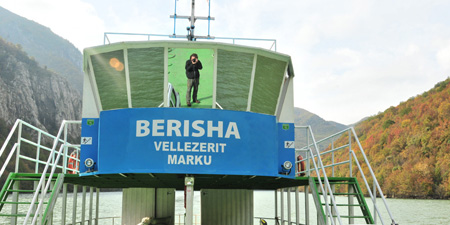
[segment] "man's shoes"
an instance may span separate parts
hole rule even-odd
[[[189,102],[187,102],[187,106],[190,107],[191,107],[191,103]]]
[[[195,100],[195,103],[200,103],[200,101],[199,100]]]

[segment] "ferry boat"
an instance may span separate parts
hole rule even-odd
[[[154,40],[112,43],[84,49],[84,82],[82,121],[64,120],[57,134],[51,134],[22,120],[16,121],[0,150],[0,157],[5,159],[0,172],[0,178],[7,177],[0,194],[0,216],[11,224],[114,224],[114,218],[108,221],[99,217],[100,188],[121,188],[123,193],[121,224],[175,224],[175,191],[184,189],[186,214],[176,224],[195,225],[193,211],[194,190],[201,193],[201,225],[240,225],[263,224],[291,225],[310,224],[312,216],[316,217],[316,224],[396,224],[368,160],[353,128],[349,128],[322,140],[315,140],[311,126],[298,126],[294,124],[294,71],[290,55],[276,52],[276,42],[268,49],[225,43],[199,40],[204,39],[220,39],[209,36],[194,36],[195,19],[213,20],[212,16],[194,17],[195,0],[192,0],[192,15],[179,17],[176,13],[171,18],[191,20],[187,35],[167,35],[172,38],[184,37],[189,40]],[[185,100],[186,84],[185,63],[194,52],[203,65],[198,93],[199,103],[192,102],[190,107]],[[274,217],[254,218],[254,190],[271,190],[274,194]],[[337,161],[334,157],[337,152],[344,152],[349,156],[343,161]],[[347,143],[339,144],[335,141],[342,136],[347,137]],[[81,133],[81,141],[76,143],[69,141]],[[55,203],[60,200],[61,210],[55,213]],[[24,149],[33,149],[34,155],[25,154]],[[349,168],[349,174],[339,172],[343,167]],[[56,223],[53,218],[56,213],[62,215]],[[31,166],[35,173],[22,172]],[[105,33],[105,42],[109,42],[110,33]],[[13,163],[14,171],[5,171]],[[367,198],[360,186],[365,187]],[[140,221],[147,216],[150,221]],[[312,200],[315,207],[309,207]],[[82,198],[78,199],[80,189]],[[300,202],[301,193],[304,200]]]

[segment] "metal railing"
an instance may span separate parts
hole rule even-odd
[[[377,215],[380,220],[381,224],[385,224],[376,201],[376,192],[378,192],[383,201],[383,204],[390,218],[392,224],[396,224],[377,179],[361,144],[353,127],[348,128],[318,141],[315,141],[310,126],[296,126],[297,129],[306,129],[306,139],[307,143],[305,147],[296,149],[296,152],[306,154],[304,159],[296,161],[296,166],[305,161],[306,165],[304,170],[297,169],[295,174],[299,177],[301,173],[306,173],[309,177],[313,171],[319,177],[321,176],[318,170],[320,170],[325,181],[326,187],[325,189],[332,190],[328,181],[325,168],[331,168],[333,178],[335,175],[336,167],[348,164],[349,168],[349,177],[357,176],[352,172],[353,161],[354,161],[360,173],[366,187],[371,200],[372,200],[375,214],[374,219],[376,224]],[[356,142],[360,155],[365,159],[362,163],[366,164],[373,182],[373,192],[363,171],[355,150],[352,146],[352,142]],[[338,151],[348,153],[348,160],[336,162],[335,155]],[[337,140],[345,138],[346,134],[349,140],[345,143],[337,147],[335,145]],[[331,163],[326,165],[322,165],[322,156],[330,157]],[[319,162],[319,168],[315,163],[316,157]],[[314,168],[311,168],[310,161],[314,162]],[[322,150],[318,146],[319,144],[324,146]],[[315,154],[312,150],[312,148],[316,149]],[[339,213],[334,207],[335,213]],[[322,188],[322,193],[326,193]],[[331,197],[332,202],[335,197]],[[332,225],[333,223],[333,219],[331,219]],[[326,211],[329,213],[330,209]],[[320,184],[320,179],[318,179]]]
[[[187,38],[187,36],[183,35],[167,35],[157,34],[135,33],[125,33],[109,32],[105,32],[104,35],[104,45],[113,43],[110,39],[111,36],[125,36],[142,37],[142,40],[146,40],[148,41],[152,39],[153,38],[172,39],[176,38],[180,39],[181,38]],[[267,42],[272,45],[267,48],[276,52],[277,50],[277,44],[276,39],[270,39],[248,38],[244,38],[224,37],[220,37],[206,36],[206,37],[202,39],[211,40],[220,40],[231,41],[233,45],[238,43],[237,42],[253,41],[258,42]]]
[[[41,178],[35,190],[43,189],[42,193],[36,192],[34,195],[32,200],[28,211],[23,224],[26,225],[31,214],[34,210],[36,202],[40,194],[42,195],[39,202],[32,220],[32,224],[35,224],[40,215],[44,217],[41,219],[45,220],[44,215],[47,215],[48,207],[47,208],[43,215],[39,212],[43,206],[45,197],[50,186],[52,181],[53,174],[54,174],[61,156],[64,155],[62,163],[63,174],[68,169],[66,168],[67,162],[67,151],[63,152],[68,146],[74,146],[67,143],[67,125],[72,124],[81,124],[81,121],[69,121],[63,120],[57,135],[54,139],[53,146],[49,157],[42,172]],[[56,154],[56,149],[61,139],[64,132],[64,137],[63,142],[60,146],[59,150]],[[48,181],[46,179],[46,173],[51,165],[51,170]],[[54,197],[56,198],[59,193],[58,191]],[[57,155],[55,160],[55,154]]]
[[[305,160],[310,159],[308,164],[307,175],[310,176],[311,171],[315,172],[318,177],[323,177],[323,183],[322,179],[318,179],[319,185],[320,190],[323,194],[325,204],[326,212],[324,220],[327,225],[329,220],[332,225],[335,225],[335,220],[332,218],[335,213],[339,224],[343,224],[338,210],[336,206],[337,205],[335,197],[333,194],[333,192],[321,158],[320,150],[319,149],[312,130],[310,126],[296,126],[296,128],[301,128],[306,129],[308,141],[310,137],[312,142],[310,145],[309,141],[306,148],[300,150],[306,150],[307,155]],[[313,169],[310,169],[309,164],[312,160],[313,165]],[[330,205],[328,202],[328,194],[330,197],[332,208]],[[300,171],[297,169],[296,175],[306,171]],[[296,166],[303,161],[303,160],[299,160],[301,161],[296,161]],[[333,206],[334,213],[332,213],[332,209]],[[313,148],[315,149],[315,153],[313,152]],[[330,218],[328,221],[328,217]]]
[[[24,121],[18,119],[14,124],[4,143],[0,149],[0,158],[4,154],[7,147],[12,144],[14,145],[9,152],[0,171],[0,178],[2,178],[7,167],[13,158],[14,153],[16,155],[15,159],[14,168],[15,173],[19,173],[22,160],[34,163],[34,172],[42,174],[38,184],[34,186],[34,190],[41,190],[41,192],[36,191],[27,213],[24,224],[26,224],[31,214],[36,211],[31,224],[35,224],[39,216],[47,215],[49,208],[53,206],[54,202],[48,204],[45,212],[43,209],[44,200],[49,189],[56,169],[60,169],[63,174],[69,172],[74,173],[78,173],[79,155],[80,145],[75,145],[71,144],[67,141],[68,137],[68,125],[75,124],[81,124],[81,121],[63,121],[57,136],[55,136]],[[56,200],[63,182],[63,177],[59,176],[58,177],[54,187],[55,193],[52,193],[50,199]],[[48,156],[47,162],[41,160],[43,152],[47,152]],[[31,147],[32,152],[28,151],[20,151],[27,147]],[[68,165],[67,160],[74,162],[70,168]],[[69,149],[73,149],[74,155],[69,155]],[[47,176],[47,170],[51,167],[50,176]],[[41,194],[39,204],[35,204]],[[42,171],[40,165],[46,165]],[[12,139],[15,134],[18,139]],[[34,150],[35,156],[30,156]],[[59,151],[56,150],[59,145]]]
[[[41,150],[45,150],[52,157],[51,164],[55,164],[56,167],[63,170],[63,173],[70,171],[77,173],[79,168],[70,168],[67,166],[67,162],[70,158],[75,161],[77,166],[79,163],[79,155],[80,145],[74,145],[67,142],[68,135],[66,126],[64,129],[64,138],[58,138],[22,120],[17,119],[0,149],[0,158],[4,154],[9,144],[13,144],[13,146],[9,152],[4,164],[0,170],[0,179],[2,178],[7,166],[11,162],[13,154],[16,154],[15,163],[14,165],[16,174],[21,171],[19,171],[21,159],[34,163],[35,173],[40,173],[39,168],[40,165],[45,165],[47,162],[40,160],[41,154],[42,154]],[[54,153],[52,153],[52,147],[56,144],[64,144],[63,164],[59,165],[54,163]],[[24,154],[21,151],[21,146],[25,144],[35,147],[35,152],[36,154],[34,158]],[[23,136],[26,129],[31,133],[27,136],[36,136],[37,140],[29,140],[32,138],[27,138]],[[76,152],[76,157],[73,157],[68,154],[68,149],[74,149]],[[53,146],[48,146],[43,139],[50,139]],[[17,133],[17,141],[13,142],[12,137]],[[81,121],[72,121],[69,123],[81,124]]]

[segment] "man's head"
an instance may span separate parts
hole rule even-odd
[[[193,59],[198,59],[198,55],[196,53],[192,53],[194,54],[191,54],[190,58],[191,62]]]

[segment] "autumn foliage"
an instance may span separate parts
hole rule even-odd
[[[431,90],[408,100],[395,107],[391,107],[384,112],[371,117],[356,125],[355,129],[361,143],[384,193],[389,197],[412,198],[450,198],[450,77],[448,79],[435,85]],[[341,160],[348,160],[348,151],[339,153],[336,157]],[[340,174],[348,174],[349,166],[340,168]],[[336,142],[348,142],[348,136],[344,136]],[[367,165],[362,165],[364,173],[369,174]],[[353,176],[361,176],[353,168]],[[324,159],[324,163],[330,161],[329,157]],[[367,192],[366,188],[361,184],[363,190]],[[355,152],[359,150],[355,147]],[[363,179],[358,179],[361,183]]]

